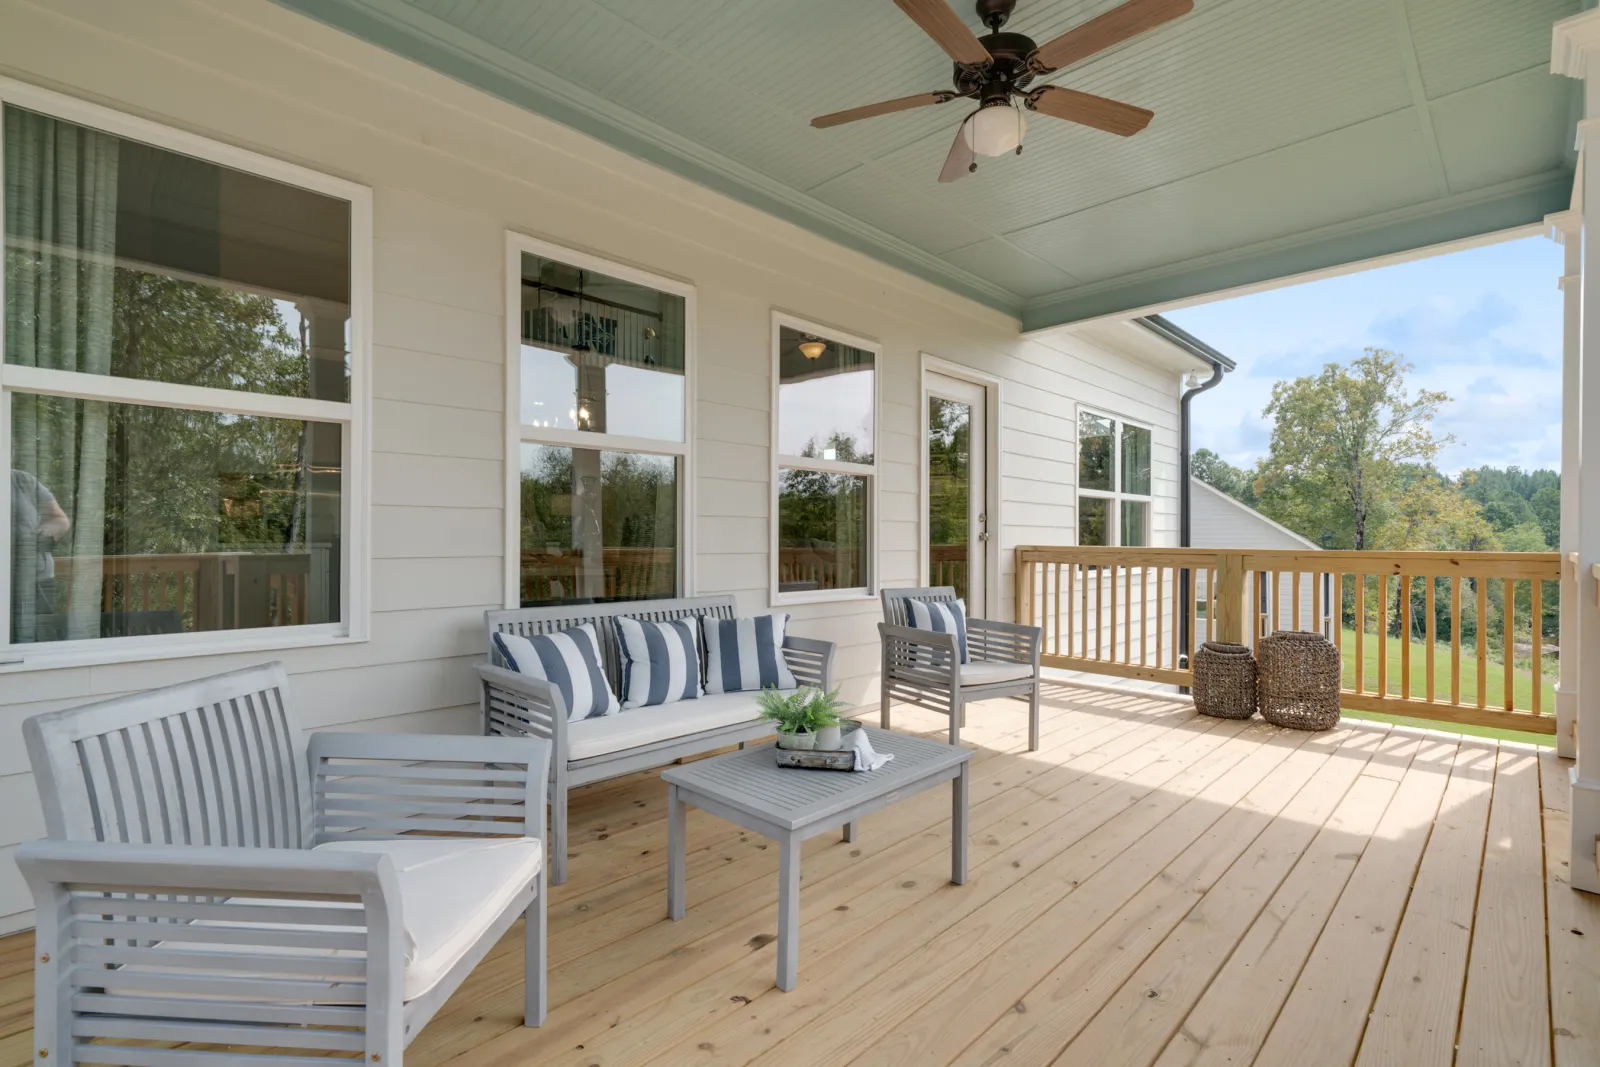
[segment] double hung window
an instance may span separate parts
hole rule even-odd
[[[1079,422],[1078,544],[1085,546],[1146,546],[1149,542],[1152,486],[1151,429],[1125,421],[1120,418],[1080,409]]]
[[[360,513],[365,264],[371,211],[365,189],[13,83],[0,82],[3,105],[3,359],[0,363],[0,442],[9,476],[0,486],[9,520],[2,529],[0,644],[24,663],[145,654],[152,643],[175,650],[258,641],[270,627],[285,640],[358,635],[364,621],[362,567],[354,518]]]

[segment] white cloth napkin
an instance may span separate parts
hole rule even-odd
[[[846,746],[855,752],[854,770],[859,772],[872,771],[879,769],[895,757],[890,753],[879,754],[872,748],[865,729],[857,729],[847,735]]]

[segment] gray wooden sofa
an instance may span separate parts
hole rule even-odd
[[[356,1052],[362,1061],[400,1067],[406,1047],[516,920],[526,916],[525,1022],[540,1026],[546,1011],[545,789],[550,745],[540,739],[301,731],[281,664],[272,664],[30,718],[22,726],[50,838],[21,844],[16,858],[36,906],[35,1063],[93,1062],[162,1067],[350,1062],[315,1057]],[[296,1051],[289,1056],[255,1054],[256,1046]],[[180,1049],[149,1047],[152,1041],[184,1044]]]
[[[620,656],[611,618],[619,616],[658,621],[704,616],[726,619],[737,617],[733,596],[706,597],[486,611],[488,659],[477,668],[482,680],[483,727],[486,734],[545,738],[552,742],[550,881],[557,885],[566,881],[567,793],[571,788],[647,769],[664,766],[678,759],[772,735],[771,724],[759,718],[755,692],[715,694],[679,703],[622,710],[620,714],[569,722],[559,690],[542,681],[505,669],[495,651],[491,635],[505,631],[528,636],[549,633],[588,623],[594,624],[600,639],[604,674],[615,692],[618,686]],[[830,688],[834,643],[787,635],[782,650],[799,685]]]
[[[898,700],[949,715],[949,744],[958,744],[968,702],[1011,696],[1026,698],[1029,705],[1029,752],[1039,749],[1039,698],[1042,634],[1040,628],[992,620],[966,618],[969,662],[960,664],[955,636],[908,627],[908,599],[947,603],[958,599],[954,587],[888,588],[880,591],[885,621],[879,624],[882,647],[880,718],[882,728],[889,729],[891,703]]]

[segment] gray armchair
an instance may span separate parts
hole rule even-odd
[[[946,602],[958,599],[953,587],[883,589],[881,593],[885,621],[879,625],[882,647],[880,715],[883,728],[890,728],[892,702],[897,700],[949,715],[949,743],[958,745],[967,703],[1005,696],[1025,697],[1029,704],[1029,752],[1038,750],[1040,661],[1042,631],[1037,627],[973,618],[966,619],[969,663],[961,663],[955,636],[909,627],[907,599]]]

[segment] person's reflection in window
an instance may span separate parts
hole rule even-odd
[[[52,492],[27,471],[11,470],[12,540],[18,559],[13,573],[20,581],[29,577],[29,569],[20,557],[25,550],[36,556],[36,565],[32,570],[35,581],[34,615],[48,615],[54,613],[54,546],[71,528],[71,521]]]

